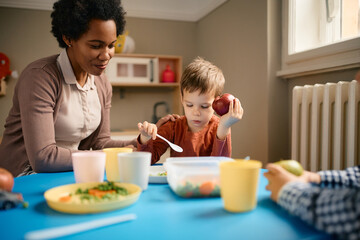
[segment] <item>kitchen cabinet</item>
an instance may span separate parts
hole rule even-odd
[[[156,90],[162,91],[167,90],[171,92],[172,100],[172,113],[182,114],[182,109],[180,97],[180,82],[182,71],[182,56],[164,55],[142,54],[115,54],[113,58],[108,65],[120,63],[120,58],[123,65],[124,58],[128,58],[130,63],[134,58],[139,60],[152,59],[157,64],[151,64],[151,68],[152,76],[156,76],[156,79],[152,79],[146,82],[146,80],[140,80],[136,79],[136,74],[132,73],[134,75],[132,80],[132,76],[127,76],[126,80],[117,81],[116,78],[119,74],[120,70],[119,66],[107,66],[111,68],[107,71],[107,75],[114,89],[119,89],[121,99],[122,98],[126,98],[126,90],[131,88],[132,91],[136,91],[138,88],[138,94],[142,94],[145,88],[149,90],[151,87],[151,92],[156,92]],[[174,73],[174,82],[162,82],[162,73],[166,69],[168,65]],[[135,72],[135,69],[131,69],[129,72]]]

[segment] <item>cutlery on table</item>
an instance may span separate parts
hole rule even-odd
[[[136,219],[136,214],[128,214],[119,216],[111,217],[80,223],[59,227],[50,228],[46,229],[29,232],[25,234],[25,240],[46,239],[56,238],[66,236],[77,233],[87,231],[93,229],[110,225],[118,223],[132,220]]]

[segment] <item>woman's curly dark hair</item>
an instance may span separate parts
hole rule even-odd
[[[51,15],[52,21],[52,31],[51,31],[56,38],[61,48],[66,48],[67,46],[61,37],[64,35],[69,38],[76,40],[80,38],[82,34],[88,31],[89,27],[89,23],[92,19],[109,20],[114,20],[116,24],[117,35],[122,34],[125,26],[125,19],[124,17],[125,13],[121,5],[120,0],[59,0],[53,4],[53,11]]]

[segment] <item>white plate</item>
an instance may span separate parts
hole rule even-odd
[[[167,176],[159,176],[158,174],[165,171],[165,168],[163,166],[159,165],[154,165],[156,166],[150,166],[150,172],[149,179],[149,183],[167,183]]]

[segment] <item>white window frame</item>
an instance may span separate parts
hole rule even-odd
[[[289,44],[288,40],[289,28],[289,5],[290,0],[283,0],[282,5],[282,12],[283,16],[282,23],[283,24],[282,31],[282,66],[281,70],[277,72],[277,76],[284,78],[290,78],[326,72],[355,68],[360,68],[360,37],[325,46],[302,52],[289,55]]]

